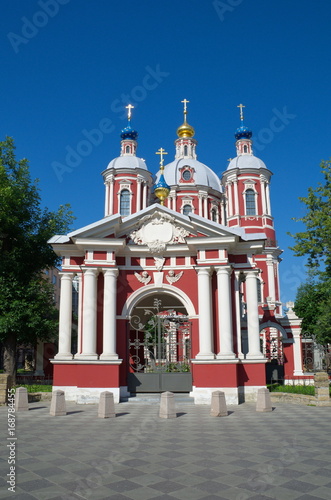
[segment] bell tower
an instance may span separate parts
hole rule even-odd
[[[153,181],[152,175],[148,170],[144,160],[136,156],[138,132],[132,128],[131,123],[133,105],[129,104],[126,108],[128,110],[127,125],[121,132],[121,141],[120,156],[112,160],[109,164],[106,170],[102,172],[106,191],[105,196],[105,216],[107,216],[119,213],[122,217],[126,217],[147,207],[149,203]]]

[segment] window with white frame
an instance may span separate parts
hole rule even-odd
[[[247,189],[245,192],[245,199],[246,211],[246,215],[256,215],[256,208],[255,193],[253,189]]]
[[[127,189],[123,189],[120,194],[120,213],[122,216],[126,216],[130,215],[130,191]]]
[[[183,216],[184,215],[189,215],[192,211],[192,205],[190,204],[185,204],[182,209]]]

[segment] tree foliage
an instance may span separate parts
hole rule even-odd
[[[323,161],[320,168],[324,178],[324,183],[318,183],[317,188],[308,188],[308,196],[298,198],[306,205],[306,212],[304,216],[295,220],[302,222],[305,226],[305,230],[292,235],[295,240],[295,245],[291,248],[297,256],[307,256],[308,280],[299,287],[295,304],[295,311],[303,320],[302,329],[315,336],[319,343],[324,344],[331,342],[331,161]]]
[[[296,256],[307,256],[309,260],[307,264],[311,274],[321,274],[331,278],[331,174],[331,161],[323,161],[321,165],[321,169],[324,179],[324,184],[319,183],[314,190],[311,186],[308,190],[308,196],[299,198],[306,206],[306,214],[302,217],[293,220],[303,222],[307,230],[292,235],[297,243],[291,249],[294,251]]]
[[[56,321],[57,313],[53,304],[53,286],[42,277],[42,271],[58,264],[58,258],[47,242],[52,235],[67,232],[73,219],[69,205],[61,206],[58,210],[53,212],[41,207],[41,199],[37,180],[31,181],[28,160],[16,161],[14,140],[7,137],[5,141],[0,142],[0,339],[9,352],[9,362],[16,351],[16,342],[27,344],[33,344],[37,338],[46,339],[56,332]]]

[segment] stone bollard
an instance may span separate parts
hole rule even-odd
[[[174,393],[170,392],[165,392],[161,394],[160,408],[159,417],[167,419],[172,418],[176,418],[177,416],[175,409]]]
[[[65,395],[64,391],[58,390],[57,390],[52,393],[52,397],[50,409],[50,415],[53,416],[63,416],[67,414],[66,410]]]
[[[15,408],[16,412],[23,411],[27,411],[29,410],[28,401],[28,397],[27,388],[21,387],[20,387],[16,389],[15,396]]]
[[[270,393],[268,389],[266,388],[259,388],[257,392],[257,396],[256,411],[259,412],[271,412],[272,410],[272,406],[271,402]]]
[[[112,418],[116,417],[114,402],[114,398],[113,393],[108,391],[103,391],[105,392],[100,393],[100,396],[98,410],[98,417],[101,418]]]
[[[329,381],[328,374],[325,372],[319,372],[314,375],[315,394],[316,402],[317,406],[330,406],[330,402]]]
[[[222,391],[214,391],[213,393],[212,391],[211,406],[211,410],[210,415],[214,417],[219,417],[228,416],[228,414],[225,397],[225,393]]]

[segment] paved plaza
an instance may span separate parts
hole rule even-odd
[[[12,498],[16,500],[102,499],[135,500],[162,499],[195,500],[206,499],[242,500],[251,499],[304,500],[331,499],[331,493],[331,408],[277,404],[272,413],[257,413],[253,402],[230,407],[228,417],[215,418],[209,416],[210,407],[177,401],[177,418],[167,420],[158,418],[158,404],[126,402],[116,405],[117,418],[97,419],[97,406],[67,403],[67,416],[53,417],[49,416],[50,402],[31,403],[29,412],[17,413],[16,444],[16,493],[7,490],[6,475],[9,471],[8,452],[1,452],[1,488],[0,499]],[[0,418],[4,449],[7,442],[7,407],[0,407]]]

